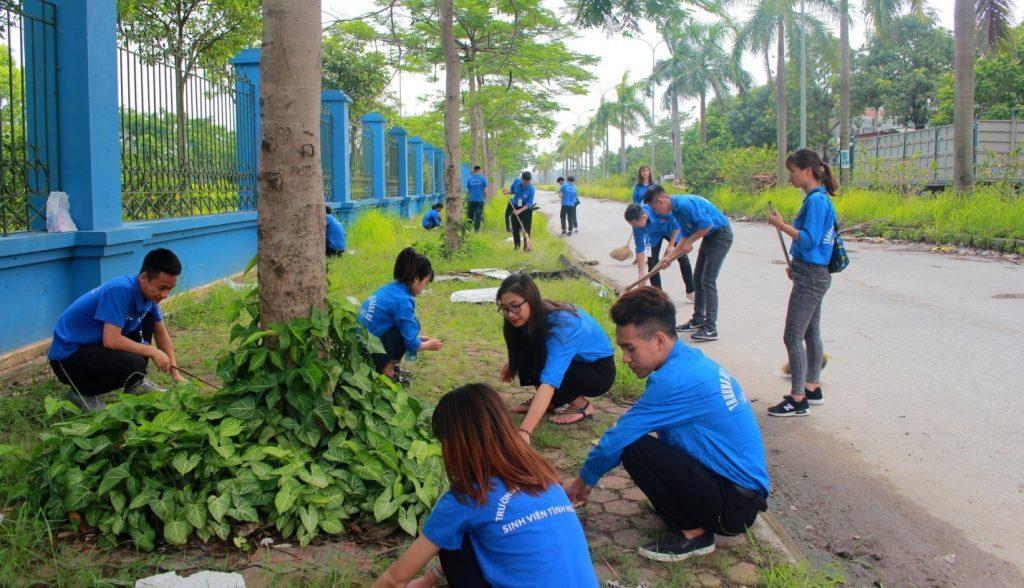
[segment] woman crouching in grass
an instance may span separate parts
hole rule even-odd
[[[470,384],[453,390],[441,398],[432,416],[432,430],[442,446],[442,456],[451,487],[440,499],[429,516],[422,533],[373,585],[377,587],[430,587],[444,577],[451,587],[517,587],[558,585],[585,588],[598,586],[581,524],[552,467],[520,437],[498,393],[484,384]],[[439,555],[440,565],[434,565],[422,577],[412,580],[435,555]]]
[[[610,389],[615,379],[614,353],[609,338],[594,318],[577,308],[566,303],[544,300],[535,282],[525,274],[513,274],[504,280],[496,296],[499,311],[505,319],[503,329],[509,358],[499,376],[507,383],[518,373],[521,386],[536,386],[537,392],[532,398],[513,408],[513,413],[526,413],[519,430],[521,435],[527,442],[546,411],[551,412],[562,407],[550,420],[557,425],[574,424],[592,416],[593,410],[588,398],[602,395]]]

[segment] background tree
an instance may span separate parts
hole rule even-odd
[[[326,299],[325,223],[322,174],[320,161],[321,41],[320,1],[266,0],[263,5],[264,26],[261,58],[259,192],[257,223],[259,296],[261,320],[267,325],[308,316],[313,307],[324,308]]]
[[[973,159],[973,127],[975,78],[974,65],[976,47],[975,36],[976,31],[974,6],[972,0],[955,0],[954,11],[954,40],[955,46],[954,75],[953,152],[954,174],[954,188],[961,191],[971,188],[974,180]]]
[[[350,120],[353,127],[350,137],[357,137],[360,118],[368,112],[380,112],[390,123],[397,122],[397,110],[395,106],[395,97],[387,90],[393,75],[383,44],[377,32],[367,23],[360,21],[334,23],[323,33],[322,88],[343,90],[352,101],[349,108]]]
[[[628,72],[624,72],[620,81],[614,88],[615,100],[610,103],[609,114],[611,124],[618,128],[620,136],[619,158],[621,175],[626,173],[626,134],[639,132],[640,124],[648,122],[648,112],[641,95],[645,84],[638,82],[634,83],[630,82]]]
[[[445,143],[445,157],[444,161],[446,228],[445,237],[446,245],[450,251],[456,251],[461,247],[459,225],[462,220],[462,192],[460,172],[461,160],[461,147],[460,143],[461,129],[461,114],[460,91],[461,83],[460,62],[453,33],[453,0],[440,0],[440,34],[443,47],[445,68],[446,92],[444,115]]]
[[[1024,111],[1024,71],[1024,24],[1011,31],[1010,41],[1001,45],[999,50],[989,52],[977,59],[975,65],[975,112],[980,119],[1009,119],[1016,114],[1019,118]],[[937,92],[938,108],[929,123],[936,126],[951,124],[953,119],[954,98],[953,75],[947,74],[939,81]]]

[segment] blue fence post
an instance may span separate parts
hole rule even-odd
[[[361,120],[364,126],[371,133],[372,175],[371,173],[373,198],[384,199],[386,195],[385,170],[385,157],[386,141],[384,125],[385,119],[380,113],[372,112],[363,116]]]
[[[30,208],[29,229],[35,231],[45,230],[45,208],[48,192],[60,188],[58,148],[56,89],[56,35],[51,30],[55,24],[55,6],[36,0],[25,0],[21,6],[26,17],[23,21],[24,42],[23,47],[25,100],[26,150],[25,156],[30,165],[26,177],[29,190],[28,203]]]
[[[389,135],[395,138],[397,146],[396,151],[398,155],[397,167],[398,197],[403,198],[407,198],[410,196],[408,192],[408,171],[407,167],[408,159],[407,153],[408,133],[403,127],[394,127],[389,131]]]
[[[236,76],[235,88],[236,98],[236,165],[239,191],[238,206],[239,210],[254,210],[256,206],[258,182],[257,178],[258,148],[260,133],[260,48],[246,48],[228,61],[233,65]]]
[[[333,118],[332,131],[333,135],[330,139],[332,143],[331,180],[334,199],[339,202],[351,202],[351,183],[349,141],[349,110],[350,98],[341,90],[332,89],[322,91],[322,100]]]
[[[407,140],[413,151],[413,169],[411,170],[413,174],[415,196],[424,196],[424,173],[423,162],[425,149],[426,147],[424,141],[419,136],[412,136]]]
[[[93,231],[120,227],[122,223],[122,192],[120,161],[116,24],[117,12],[115,0],[51,0],[59,12],[56,22],[56,59],[60,66],[57,72],[57,121],[60,131],[59,157],[61,186],[69,195],[72,216],[80,231]]]

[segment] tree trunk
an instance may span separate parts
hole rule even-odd
[[[480,122],[478,118],[477,93],[477,81],[475,75],[469,75],[469,92],[467,97],[470,113],[471,165],[476,165],[480,161]]]
[[[839,150],[849,149],[850,137],[850,123],[851,119],[850,108],[850,53],[849,28],[849,13],[848,0],[840,0],[840,65]],[[840,183],[844,186],[848,185],[850,178],[850,170],[843,167],[840,161]]]
[[[770,65],[770,60],[768,51],[766,49],[763,56],[764,58],[764,65],[768,84],[771,85],[773,84],[773,76]]]
[[[482,162],[481,164],[484,168],[484,175],[487,179],[488,185],[485,190],[485,196],[488,202],[493,195],[500,192],[496,177],[501,177],[496,175],[497,169],[493,164],[490,153],[489,144],[489,138],[486,129],[486,124],[481,115],[480,126],[480,135]]]
[[[702,89],[700,92],[699,112],[700,120],[700,138],[702,147],[707,145],[707,132],[706,109],[706,92]]]
[[[673,157],[673,174],[675,177],[675,181],[681,180],[682,174],[681,135],[681,122],[679,114],[678,101],[678,96],[673,93],[670,95],[671,109],[672,139]]]
[[[974,171],[973,166],[974,150],[973,139],[975,79],[974,63],[975,53],[975,21],[974,2],[970,0],[955,0],[954,16],[955,66],[954,95],[955,93],[953,138],[954,154],[954,186],[957,191],[969,190],[974,184]]]
[[[258,213],[257,218],[259,299],[261,319],[265,325],[309,316],[313,307],[325,308],[326,295],[325,220],[320,148],[321,71],[321,1],[265,0],[263,4],[264,29],[262,45],[260,99],[261,104]]]
[[[785,63],[785,33],[784,22],[781,17],[777,23],[777,66],[776,77],[777,123],[777,179],[780,186],[784,184],[786,177],[786,171],[785,162],[788,155],[787,134],[787,115]]]
[[[610,157],[609,137],[610,133],[610,125],[606,123],[605,127],[604,138],[604,156],[602,162],[602,172],[604,177],[608,176],[607,167],[608,161]]]
[[[625,139],[626,133],[625,129],[620,126],[620,147],[619,151],[620,165],[620,174],[625,175],[626,173]]]
[[[189,165],[187,134],[187,111],[185,100],[187,78],[183,70],[184,66],[180,56],[174,56],[174,75],[176,106],[176,119],[175,117],[177,151],[180,179],[180,184],[187,187],[189,175],[188,171]]]
[[[444,164],[446,227],[445,242],[450,252],[458,251],[461,246],[459,228],[463,218],[462,201],[461,170],[461,62],[456,48],[453,30],[453,0],[440,0],[440,31],[445,60],[446,80],[446,92],[444,116],[445,138],[445,157]]]

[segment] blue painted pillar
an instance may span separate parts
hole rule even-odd
[[[349,140],[349,105],[351,100],[342,90],[322,90],[322,101],[333,118],[331,127],[333,135],[330,139],[332,147],[331,176],[332,187],[335,200],[341,202],[351,202],[351,184]],[[322,142],[329,139],[321,137]]]
[[[408,139],[409,144],[413,150],[413,172],[415,196],[424,196],[424,168],[423,163],[426,146],[421,137],[413,136]]]
[[[408,135],[406,129],[399,127],[394,127],[389,131],[389,135],[395,138],[397,145],[397,172],[398,192],[397,196],[401,198],[408,198],[408,171],[407,167],[408,158],[407,153]]]
[[[371,133],[372,177],[372,193],[374,198],[381,199],[386,198],[385,169],[385,158],[386,142],[384,124],[386,119],[380,114],[372,111],[361,118],[364,127]]]
[[[57,120],[60,131],[59,157],[61,186],[69,195],[72,216],[80,231],[94,231],[121,227],[122,221],[122,191],[120,165],[117,53],[116,29],[117,13],[115,0],[51,0],[59,14],[56,23],[56,37],[57,83],[60,90],[57,99]]]
[[[33,212],[29,215],[30,231],[45,231],[45,208],[48,192],[60,189],[59,162],[58,154],[56,74],[56,37],[53,27],[55,20],[55,6],[36,0],[25,0],[21,6],[27,18],[22,19],[24,38],[23,47],[25,100],[26,150],[25,157],[31,165],[27,171],[26,179],[29,190],[28,204]]]
[[[258,182],[257,177],[260,134],[260,48],[248,48],[242,50],[233,58],[229,60],[234,67],[236,75],[236,164],[239,193],[238,204],[239,210],[252,210],[256,209]]]

